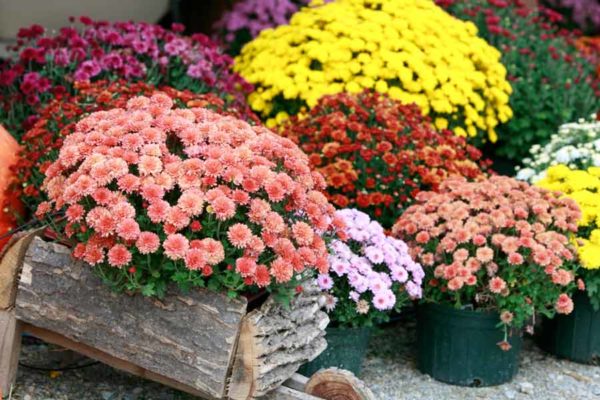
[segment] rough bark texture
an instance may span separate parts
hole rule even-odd
[[[289,308],[279,305],[271,298],[259,309],[252,311],[244,318],[229,390],[229,398],[236,400],[253,399],[264,395],[281,385],[292,376],[302,364],[315,358],[326,348],[325,329],[329,321],[327,315],[321,311],[321,293],[315,285],[305,285],[303,293],[295,298]]]
[[[350,372],[336,368],[331,368],[319,371],[310,378],[305,388],[306,393],[313,396],[324,399],[347,400],[375,400],[375,397],[367,386]]]
[[[73,261],[67,248],[57,244],[47,243],[36,237],[27,251],[19,284],[15,307],[17,318],[31,325],[51,331],[162,376],[196,389],[206,397],[219,399],[225,397],[226,386],[237,343],[241,321],[246,311],[246,301],[229,299],[225,296],[205,290],[195,290],[186,295],[169,294],[161,302],[140,296],[129,296],[110,292],[100,280],[92,274],[90,267]]]

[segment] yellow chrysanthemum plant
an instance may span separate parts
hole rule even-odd
[[[294,14],[289,24],[266,30],[243,48],[235,63],[235,70],[256,87],[249,97],[250,106],[262,116],[270,127],[280,124],[290,115],[303,114],[316,105],[321,96],[343,92],[358,93],[366,89],[373,89],[405,103],[416,103],[426,115],[430,115],[438,129],[451,128],[458,135],[474,138],[478,142],[497,140],[495,127],[513,116],[508,100],[512,90],[506,77],[507,71],[500,61],[500,52],[477,36],[477,29],[473,23],[461,21],[449,15],[431,0],[338,0],[324,4],[316,0],[311,5]]]
[[[576,201],[581,210],[582,214],[579,224],[577,236],[574,240],[577,246],[579,262],[582,267],[578,269],[578,274],[582,281],[579,286],[585,289],[589,295],[590,301],[596,310],[600,310],[600,167],[590,167],[586,170],[570,169],[567,165],[560,164],[550,167],[546,172],[546,177],[535,184],[548,189],[559,191]]]

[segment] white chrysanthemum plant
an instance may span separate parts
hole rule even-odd
[[[534,183],[544,178],[548,168],[562,163],[572,169],[586,169],[593,166],[600,167],[600,123],[597,119],[596,114],[592,114],[589,120],[581,119],[578,122],[563,124],[551,138],[550,142],[543,146],[537,145],[532,146],[530,150],[531,157],[523,159],[523,167],[517,169],[516,178]]]

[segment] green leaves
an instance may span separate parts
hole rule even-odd
[[[513,92],[510,98],[510,105],[514,114],[511,120],[498,127],[499,140],[494,149],[495,154],[516,161],[526,157],[532,144],[545,144],[560,125],[564,123],[587,117],[600,108],[600,97],[595,93],[594,84],[598,84],[593,65],[584,58],[573,44],[571,38],[559,34],[553,23],[544,24],[545,20],[535,21],[541,15],[534,14],[529,17],[520,16],[517,8],[512,4],[505,8],[496,7],[485,0],[476,0],[467,2],[456,2],[447,10],[459,18],[472,21],[478,26],[481,37],[502,51],[502,62],[507,68]],[[500,17],[499,27],[508,31],[509,35],[499,34],[489,31],[487,19],[490,15]],[[479,10],[474,16],[471,11],[475,9]]]
[[[152,282],[143,286],[141,292],[144,296],[154,296],[156,293],[156,291],[154,287],[154,283]]]
[[[580,268],[579,272],[585,284],[585,288],[591,304],[595,311],[600,310],[600,270],[596,269],[588,269]]]

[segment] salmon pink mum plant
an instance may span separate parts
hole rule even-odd
[[[347,241],[333,240],[330,245],[330,272],[319,274],[317,282],[321,289],[327,292],[326,306],[334,323],[341,326],[357,327],[362,326],[371,326],[375,323],[386,322],[390,310],[398,310],[411,299],[420,298],[422,293],[421,285],[424,274],[422,267],[410,258],[407,245],[402,241],[386,235],[382,226],[377,221],[372,221],[368,215],[355,209],[345,209],[335,212],[344,224],[343,235]]]
[[[38,110],[39,120],[21,138],[22,148],[18,162],[13,168],[18,178],[18,185],[9,189],[24,202],[28,216],[33,214],[39,204],[47,199],[41,189],[45,170],[57,158],[64,139],[74,131],[79,120],[92,112],[124,107],[129,99],[142,95],[149,96],[158,91],[167,94],[179,107],[201,107],[210,109],[219,113],[234,116],[255,123],[259,122],[256,116],[231,106],[227,106],[225,101],[213,93],[197,94],[187,90],[180,91],[170,87],[157,87],[144,82],[130,82],[123,79],[113,81],[101,80],[93,82],[74,82],[75,95],[53,100],[48,106]],[[8,203],[1,208],[12,208]]]
[[[417,197],[418,202],[405,211],[393,228],[394,234],[406,240],[415,259],[425,267],[427,282],[424,287],[424,301],[499,312],[506,332],[511,328],[518,329],[529,323],[536,312],[552,318],[555,312],[568,314],[573,307],[569,295],[574,289],[574,251],[570,246],[570,236],[576,232],[580,211],[573,200],[559,198],[558,194],[506,177],[495,176],[480,182],[469,183],[457,178],[449,179],[440,186],[439,193],[421,192]]]
[[[211,289],[228,292],[231,297],[242,291],[266,288],[283,300],[289,297],[299,282],[316,270],[325,274],[328,270],[328,253],[324,235],[342,222],[335,220],[333,207],[320,192],[324,187],[324,179],[309,168],[308,158],[289,140],[276,135],[262,127],[254,127],[236,118],[220,115],[203,108],[176,109],[170,96],[158,93],[150,97],[137,97],[128,101],[126,107],[93,113],[77,123],[75,131],[65,138],[57,160],[47,168],[44,187],[50,201],[39,205],[38,214],[44,214],[52,210],[66,210],[65,235],[75,241],[73,256],[93,265],[103,279],[117,289],[141,292],[146,295],[163,295],[169,282],[175,281],[182,288],[207,285]]]

